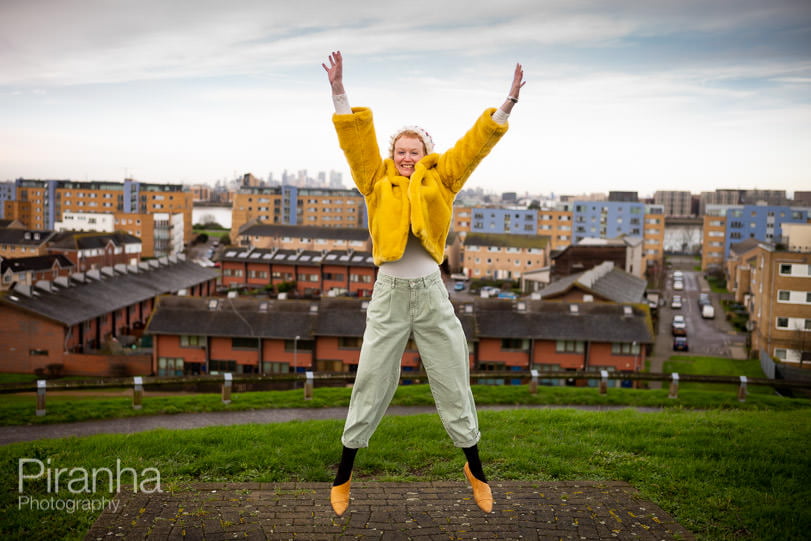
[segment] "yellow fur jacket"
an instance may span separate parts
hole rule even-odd
[[[453,147],[443,154],[431,153],[417,163],[410,179],[399,175],[391,158],[381,158],[374,128],[372,111],[368,108],[352,107],[353,114],[334,114],[333,120],[341,148],[345,154],[355,183],[366,201],[369,228],[373,245],[373,258],[376,265],[400,259],[404,253],[410,229],[437,263],[441,263],[444,257],[444,249],[451,222],[453,200],[477,165],[489,152],[507,130],[507,124],[500,125],[490,117],[496,108],[487,109],[478,119],[474,125]]]

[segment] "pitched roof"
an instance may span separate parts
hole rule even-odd
[[[175,292],[217,278],[217,272],[186,260],[181,256],[141,263],[137,266],[119,265],[85,273],[75,273],[69,278],[58,278],[52,282],[38,282],[35,287],[17,286],[0,297],[0,303],[33,313],[69,326],[101,316],[111,312],[163,294]]]
[[[550,284],[540,292],[542,298],[548,299],[563,295],[572,289],[579,289],[587,293],[615,302],[633,303],[642,302],[647,284],[645,280],[632,275],[622,270],[614,268],[613,262],[607,261],[589,270],[565,277]]]
[[[54,235],[54,231],[43,230],[17,229],[13,228],[0,228],[0,244],[38,246],[45,244]]]
[[[468,233],[464,240],[464,246],[492,246],[513,247],[529,249],[532,248],[542,249],[546,247],[550,240],[548,236],[537,235],[505,234]]]
[[[159,298],[157,306],[146,328],[146,332],[153,334],[197,335],[204,336],[272,338],[290,338],[300,336],[304,339],[311,339],[313,332],[318,313],[310,311],[310,307],[319,305],[310,301],[300,301],[272,300],[253,297],[218,298],[164,296]]]
[[[736,243],[730,245],[730,255],[741,255],[763,243],[763,242],[758,240],[754,238],[750,238],[743,241]]]
[[[63,268],[69,268],[75,266],[73,262],[65,256],[61,254],[48,254],[46,255],[5,259],[0,262],[0,273],[4,273],[9,269],[13,272],[36,271],[49,270],[53,268],[55,264]]]
[[[527,307],[525,311],[517,311],[510,304],[491,299],[477,299],[476,304],[479,337],[527,338],[551,340],[578,340],[596,342],[625,342],[650,343],[654,341],[649,309],[645,303],[631,304],[575,303],[576,311],[572,310],[570,303],[537,301],[537,300],[524,301]]]
[[[150,334],[194,335],[291,339],[296,336],[308,339],[314,336],[337,336],[362,337],[366,324],[365,300],[322,297],[319,301],[301,300],[270,300],[253,297],[240,297],[235,299],[162,296],[145,331]],[[653,343],[653,333],[649,310],[646,304],[622,305],[599,303],[578,303],[578,313],[572,312],[569,303],[537,301],[523,301],[525,310],[518,310],[519,304],[492,299],[477,299],[473,302],[455,303],[455,308],[468,340],[483,338],[515,338],[545,340],[575,340],[603,342]]]
[[[257,223],[240,230],[239,234],[242,235],[266,237],[274,237],[283,236],[314,239],[349,240],[362,241],[368,241],[370,238],[368,229],[364,228],[352,228],[309,226],[283,225]]]
[[[122,232],[108,233],[64,231],[55,234],[50,243],[49,247],[64,249],[71,249],[82,250],[98,248],[103,248],[112,242],[116,246],[122,246],[126,244],[141,244],[141,239],[130,234]]]
[[[371,252],[347,250],[326,250],[322,251],[308,250],[270,249],[230,247],[220,255],[220,261],[233,261],[253,263],[309,265],[315,266],[336,264],[340,265],[367,266],[374,267],[374,262]]]

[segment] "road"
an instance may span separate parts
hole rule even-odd
[[[711,292],[707,283],[700,272],[693,270],[694,261],[687,257],[684,261],[675,258],[674,265],[669,272],[665,288],[665,306],[659,308],[659,327],[657,337],[657,354],[662,355],[672,348],[672,337],[671,324],[674,313],[685,315],[689,348],[688,354],[739,358],[741,350],[745,345],[745,336],[736,332],[726,320],[718,294]],[[716,315],[715,319],[703,319],[697,299],[702,291],[709,294]],[[684,291],[674,291],[672,276],[673,270],[681,270],[683,274]],[[682,309],[672,309],[669,304],[674,294],[681,295],[683,302]]]

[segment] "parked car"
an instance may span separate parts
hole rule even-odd
[[[497,298],[504,299],[517,299],[518,295],[512,292],[506,291],[508,292],[500,292],[497,297]]]
[[[686,321],[684,316],[679,314],[673,316],[672,327],[672,336],[687,336]]]
[[[463,291],[465,288],[465,284],[462,282],[456,282],[454,285],[454,290],[457,291]]]
[[[684,289],[684,286],[683,281],[679,280],[674,280],[673,285],[673,289],[677,291],[680,291]]]
[[[699,308],[712,303],[711,302],[710,297],[708,293],[702,293],[704,292],[700,293],[698,298],[698,302]]]
[[[674,309],[681,309],[682,307],[682,299],[680,295],[674,295],[671,301],[671,308]]]
[[[715,316],[714,307],[710,304],[706,304],[702,306],[701,314],[702,318],[707,319],[713,319]]]
[[[683,272],[679,270],[677,270],[673,272],[673,278],[674,280],[683,281]]]
[[[686,336],[676,336],[673,340],[673,351],[689,351],[688,341]]]

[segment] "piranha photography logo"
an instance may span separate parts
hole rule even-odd
[[[63,468],[52,466],[50,457],[44,461],[36,458],[18,458],[18,510],[53,511],[72,513],[79,511],[98,511],[108,508],[116,512],[120,503],[114,496],[122,491],[122,486],[134,493],[149,493],[162,492],[161,487],[160,471],[153,467],[146,468],[138,472],[134,468],[122,466],[120,459],[116,459],[115,467],[86,468],[82,467]]]

